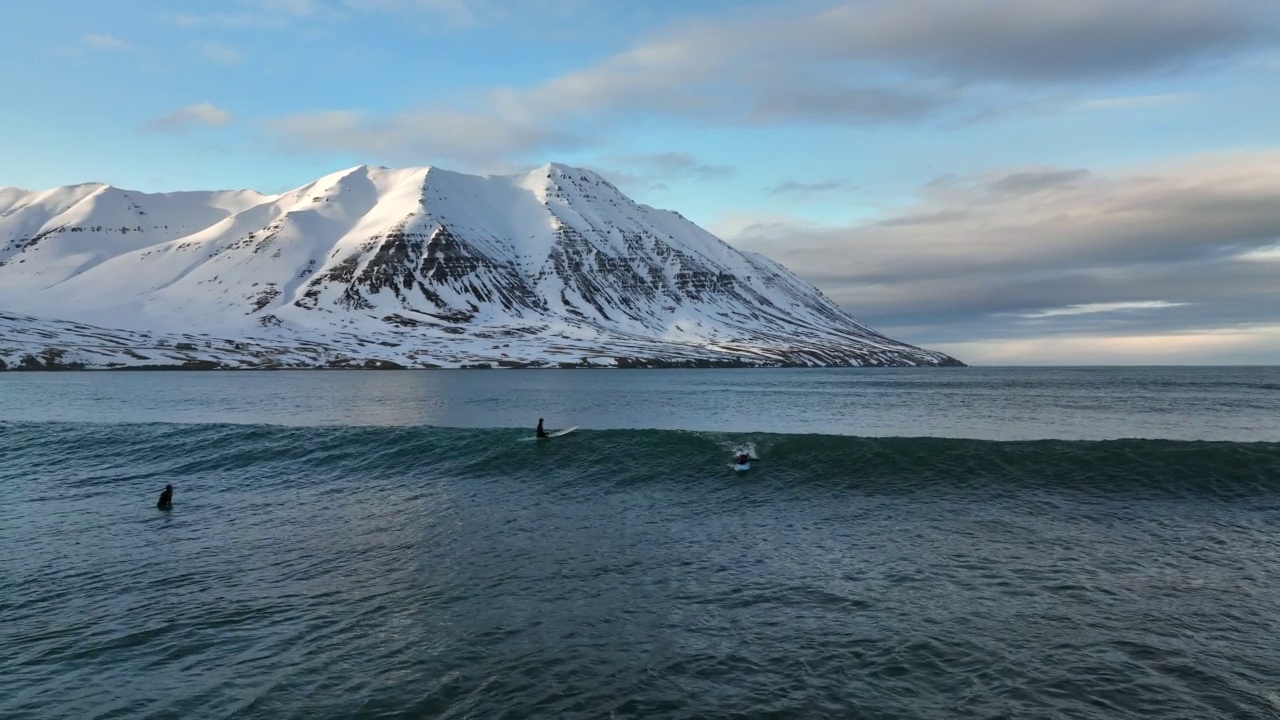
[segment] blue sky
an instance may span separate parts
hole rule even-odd
[[[1261,0],[800,0],[785,2],[636,3],[617,0],[284,0],[51,2],[11,6],[0,29],[0,54],[8,69],[0,112],[0,184],[36,188],[96,180],[144,191],[249,187],[277,192],[354,164],[433,165],[470,172],[515,172],[553,160],[597,169],[639,201],[677,210],[734,244],[778,258],[878,330],[979,363],[1280,363],[1280,4]]]

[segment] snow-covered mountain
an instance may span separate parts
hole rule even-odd
[[[478,177],[432,168],[391,169],[362,166],[328,175],[293,191],[271,196],[249,191],[145,194],[92,183],[36,192],[0,187],[0,362],[8,367],[56,364],[94,367],[143,364],[234,367],[380,364],[384,366],[791,365],[959,365],[950,357],[891,340],[862,325],[809,284],[764,256],[736,250],[678,214],[637,204],[593,172],[551,163],[525,175]]]

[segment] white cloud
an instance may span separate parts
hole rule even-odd
[[[149,130],[170,133],[181,133],[198,126],[215,127],[226,125],[232,120],[232,115],[227,111],[207,102],[203,102],[182,107],[167,115],[148,122],[144,127]]]
[[[493,88],[464,107],[455,104],[414,109],[382,117],[366,116],[359,127],[361,145],[379,147],[388,162],[459,160],[464,164],[542,156],[556,147],[589,145],[639,116],[718,124],[857,124],[941,121],[953,124],[998,117],[1010,107],[1038,108],[1037,89],[1134,77],[1178,68],[1209,58],[1226,57],[1274,39],[1276,8],[1246,0],[1075,0],[1069,3],[1016,0],[849,0],[822,4],[780,5],[682,23],[598,62],[527,88]],[[453,22],[467,22],[495,4],[473,0],[344,0],[342,8],[455,15]],[[350,150],[353,143],[330,132],[291,134],[288,143],[321,151]],[[432,117],[468,117],[500,134],[500,153],[479,133],[452,134],[453,124],[420,121]],[[275,126],[290,129],[325,124],[333,110],[316,112],[314,124],[298,114]],[[1085,102],[1092,109],[1155,101],[1149,95],[1144,99],[1111,98]],[[427,158],[415,153],[431,147],[439,156]]]
[[[1280,324],[1263,324],[1247,327],[1189,332],[1175,332],[1155,334],[1140,333],[1118,336],[1079,335],[988,340],[936,344],[930,347],[976,365],[1280,365]]]
[[[255,0],[253,4],[257,5],[265,10],[296,16],[306,16],[315,14],[322,4],[319,0]]]
[[[243,53],[214,41],[203,41],[196,44],[197,50],[207,59],[217,64],[229,66],[239,64],[243,59]]]
[[[530,146],[571,149],[584,144],[582,139],[534,123],[522,124],[478,113],[442,111],[424,111],[383,118],[357,111],[330,111],[318,113],[304,113],[271,120],[266,126],[281,148],[290,152],[304,152],[318,146],[333,150],[383,157],[407,155],[424,158],[463,157],[473,162],[492,163]],[[460,156],[459,148],[467,149]]]
[[[367,12],[372,11],[422,17],[430,21],[442,22],[453,27],[470,27],[478,25],[494,11],[487,3],[482,3],[475,0],[341,0],[344,7]]]
[[[1189,303],[1177,303],[1157,300],[1151,301],[1097,303],[1090,303],[1070,305],[1063,307],[1018,314],[1020,318],[1036,319],[1065,316],[1140,310],[1160,309],[1184,306]]]
[[[1248,261],[1263,262],[1280,262],[1280,244],[1246,252],[1240,255],[1239,259]]]
[[[455,30],[486,26],[523,19],[551,20],[579,14],[594,7],[592,0],[236,0],[223,3],[217,12],[177,13],[170,16],[171,21],[181,26],[212,25],[230,27],[296,27],[314,24],[338,24],[360,14],[393,16],[397,22],[406,22],[422,30],[429,31],[442,27]]]
[[[125,51],[134,49],[133,44],[106,34],[85,34],[82,39],[85,45],[91,48],[109,51]]]
[[[172,21],[181,26],[192,26],[211,25],[233,27],[251,27],[258,26],[275,27],[288,26],[300,21],[333,19],[338,16],[323,0],[239,0],[234,3],[223,3],[223,9],[215,12],[193,14],[189,13],[179,13],[172,16]]]
[[[682,177],[703,181],[722,180],[733,176],[737,169],[730,165],[705,163],[686,152],[667,152],[663,153],[623,155],[612,158],[613,162],[639,169],[652,179],[670,179]]]

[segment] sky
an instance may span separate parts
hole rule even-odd
[[[345,167],[433,165],[467,173],[514,173],[555,161],[597,170],[639,202],[676,210],[734,245],[779,260],[881,333],[980,365],[1280,364],[1280,3],[1273,0],[835,0],[652,2],[613,0],[83,0],[9,4],[0,34],[4,102],[0,102],[0,184],[36,189],[96,180],[139,191],[248,188],[279,193]]]

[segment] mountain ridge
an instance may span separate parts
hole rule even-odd
[[[40,337],[78,345],[76,325],[134,338],[136,333],[252,341],[264,346],[326,346],[333,357],[317,364],[289,355],[287,366],[321,366],[339,356],[413,367],[509,364],[521,366],[644,365],[706,362],[739,365],[960,365],[954,358],[889,339],[860,323],[811,285],[762,254],[741,252],[675,212],[639,205],[593,171],[552,162],[524,174],[473,176],[430,166],[405,168],[357,165],[272,196],[249,190],[140,193],[94,182],[34,192],[0,187],[0,310],[6,311],[8,335],[24,324],[41,330]],[[0,335],[0,359],[40,361]],[[219,367],[250,367],[262,364],[242,357]],[[79,357],[73,362],[88,367],[106,366],[94,357]]]

